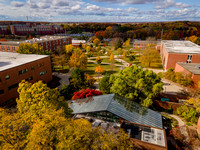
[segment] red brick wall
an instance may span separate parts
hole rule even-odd
[[[180,65],[176,63],[175,70],[175,72],[180,72],[184,74],[182,75],[190,75],[192,73],[190,72],[184,68]]]
[[[0,72],[0,90],[4,89],[4,93],[2,94],[0,94],[0,106],[5,102],[12,98],[14,98],[14,99],[18,97],[17,87],[10,90],[8,90],[8,87],[17,83],[20,83],[22,79],[23,80],[30,79],[28,78],[33,77],[33,79],[34,80],[28,81],[33,83],[40,80],[41,80],[47,83],[48,82],[52,80],[52,76],[51,65],[50,57],[45,57],[47,58],[40,59],[36,61],[32,62],[16,67]],[[19,74],[19,71],[25,69],[27,68],[28,70],[29,71],[23,74]],[[40,71],[41,72],[45,71],[46,69],[47,73],[43,75],[40,75]],[[5,77],[7,75],[11,76],[10,77],[10,79],[6,80]],[[34,69],[32,70],[31,68],[33,65]],[[39,64],[41,64],[41,67],[39,67]]]
[[[0,52],[16,52],[18,50],[19,46],[15,46],[5,45],[0,45]],[[13,46],[15,49],[16,50],[13,50]],[[9,50],[8,48],[9,46]],[[3,47],[5,48],[2,48]]]
[[[200,88],[198,85],[198,82],[200,82],[200,75],[198,75],[192,74],[192,79],[194,83],[194,87],[196,88]]]
[[[200,117],[199,117],[197,125],[197,131],[200,137]]]

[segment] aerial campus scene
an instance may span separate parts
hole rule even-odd
[[[0,0],[0,149],[5,150],[44,150],[155,150],[200,150],[200,1],[195,0],[85,0]]]

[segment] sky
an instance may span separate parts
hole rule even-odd
[[[173,21],[200,21],[200,0],[0,0],[0,20],[26,21],[28,16],[28,21],[37,21],[60,22],[150,22]]]

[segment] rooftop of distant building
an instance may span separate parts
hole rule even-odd
[[[0,52],[0,71],[2,71],[16,67],[21,65],[26,64],[30,62],[31,62],[44,58],[49,56],[47,55],[43,55],[27,54],[12,53],[8,52]]]
[[[14,46],[15,45],[16,46],[20,44],[21,43],[38,43],[46,41],[57,40],[65,38],[69,38],[66,36],[42,36],[44,37],[29,39],[31,40],[17,41],[0,41],[0,45],[13,45]]]
[[[177,62],[177,64],[178,64],[193,74],[200,75],[200,63],[191,63]]]
[[[200,54],[200,46],[190,41],[186,41],[172,40],[163,40],[162,42],[165,48],[168,53],[176,53],[191,54]]]

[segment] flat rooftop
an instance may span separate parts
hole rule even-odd
[[[12,53],[8,52],[0,52],[0,71],[8,70],[9,69],[22,65],[38,60],[46,57],[50,57],[47,55],[43,55],[27,54]]]
[[[165,48],[168,53],[175,53],[190,54],[200,54],[200,46],[190,41],[186,41],[172,40],[163,40],[162,42]]]
[[[191,63],[177,62],[177,64],[178,64],[193,74],[200,75],[200,63]]]
[[[165,145],[166,140],[164,130],[150,127],[140,125],[131,123],[127,123],[123,122],[121,126],[121,128],[122,128],[127,132],[129,137],[132,138],[140,140],[144,142],[145,142],[161,146],[166,147],[166,143]]]

